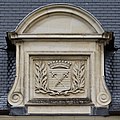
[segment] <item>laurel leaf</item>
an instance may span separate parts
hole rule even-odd
[[[83,61],[78,61],[80,62],[75,62],[73,69],[72,82],[72,88],[71,88],[75,94],[76,93],[80,92],[80,90],[83,90],[85,86],[85,62]]]
[[[35,63],[35,73],[34,71],[35,77],[35,86],[36,90],[35,88],[36,93],[46,93],[47,91],[47,85],[48,87],[47,82],[47,78],[48,80],[47,73],[47,69],[45,63],[43,61],[39,61]]]

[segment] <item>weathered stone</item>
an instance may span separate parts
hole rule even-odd
[[[94,113],[96,114],[92,108],[94,107],[99,108],[108,108],[108,106],[111,101],[111,97],[104,80],[104,47],[111,39],[111,33],[104,31],[96,19],[89,13],[81,9],[76,8],[72,6],[61,4],[63,5],[51,5],[33,12],[32,14],[27,17],[23,21],[15,31],[7,34],[9,38],[16,46],[16,79],[14,85],[9,94],[8,100],[11,105],[15,107],[26,107],[28,111],[27,110],[26,114],[90,114]],[[66,23],[60,23],[60,19],[62,21],[66,21]]]

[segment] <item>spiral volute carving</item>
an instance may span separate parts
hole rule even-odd
[[[13,105],[18,105],[22,103],[23,101],[23,97],[21,93],[19,92],[14,92],[11,96],[10,102],[11,101],[13,103],[15,104]]]
[[[97,102],[101,105],[108,105],[109,104],[111,100],[109,95],[108,94],[104,92],[100,92],[97,97]]]

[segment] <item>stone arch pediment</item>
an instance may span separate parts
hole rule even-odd
[[[78,8],[74,6],[66,4],[51,4],[53,5],[49,5],[42,8],[39,8],[35,10],[25,17],[20,23],[17,27],[15,31],[19,34],[25,33],[32,34],[50,33],[88,33],[86,34],[96,33],[100,34],[104,32],[104,31],[97,19],[91,14],[87,11],[81,8]]]

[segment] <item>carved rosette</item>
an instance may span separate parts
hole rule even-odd
[[[85,80],[86,72],[85,61],[75,61],[73,62],[61,60],[51,61],[50,62],[46,61],[35,60],[34,63],[34,69],[35,87],[35,93],[37,94],[41,93],[43,94],[47,94],[51,96],[59,95],[63,95],[67,96],[71,94],[84,93],[85,91]]]

